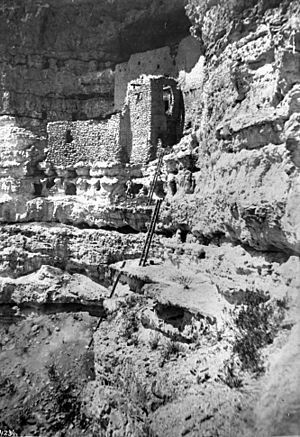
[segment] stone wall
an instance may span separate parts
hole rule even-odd
[[[139,76],[143,74],[148,75],[156,75],[167,74],[174,78],[177,74],[176,62],[174,54],[172,56],[170,47],[166,46],[167,47],[161,47],[157,49],[131,55],[129,61],[116,66],[115,73],[115,78],[114,99],[115,109],[122,109],[126,95],[128,83],[139,78]]]
[[[53,122],[48,124],[47,128],[48,134],[49,152],[47,156],[47,162],[55,168],[62,167],[71,169],[82,163],[91,165],[96,161],[112,161],[121,162],[123,158],[123,154],[122,147],[119,140],[120,124],[121,114],[115,114],[106,120],[100,121]]]
[[[166,75],[177,78],[178,76],[183,79],[194,67],[197,63],[202,52],[200,43],[195,38],[188,36],[183,39],[177,44],[170,46],[166,46],[140,53],[136,53],[132,54],[128,62],[116,65],[115,74],[114,99],[115,110],[122,109],[127,90],[127,86],[130,81],[135,80],[142,74],[149,75]],[[188,88],[188,76],[184,82],[185,88]]]
[[[182,133],[182,109],[181,92],[177,88],[177,82],[173,79],[160,76],[141,76],[140,78],[133,81],[128,84],[128,91],[126,99],[126,104],[124,108],[130,122],[129,128],[131,133],[131,137],[127,143],[127,150],[131,163],[146,163],[155,158],[157,149],[157,142],[160,137],[164,144],[174,144],[180,137]],[[164,98],[164,88],[170,90],[172,102],[170,107],[167,113]]]
[[[152,117],[151,110],[151,102],[152,98],[150,80],[145,81],[141,79],[130,83],[128,87],[126,110],[129,113],[130,125],[132,136],[130,148],[130,162],[135,163],[147,162],[152,157],[154,157],[154,150],[151,144],[151,121]]]
[[[104,115],[113,111],[114,66],[118,63],[128,60],[132,53],[140,52],[169,43],[176,43],[188,34],[189,22],[184,13],[184,0],[175,0],[171,3],[167,0],[160,1],[146,0],[142,3],[138,0],[127,2],[121,0],[96,2],[92,0],[51,0],[47,1],[33,0],[26,2],[13,0],[1,2],[0,29],[0,114],[16,115],[21,118],[23,123],[45,127],[47,122],[58,120],[83,120]],[[173,32],[174,26],[178,32]]]

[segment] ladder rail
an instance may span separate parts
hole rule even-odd
[[[111,291],[109,298],[110,300],[113,296],[119,281],[123,272],[122,271],[126,264],[126,261],[123,261],[122,265],[120,266],[120,270],[116,278]],[[97,331],[101,323],[104,318],[104,316],[100,316],[96,326],[95,328],[95,332]],[[94,340],[94,335],[93,335],[87,347],[89,350]]]
[[[146,249],[144,257],[142,264],[142,266],[145,266],[149,252],[151,245],[152,240],[156,225],[159,213],[161,203],[161,199],[159,199],[158,201],[157,199],[155,214],[152,227],[151,227],[150,231],[150,235],[148,243]]]
[[[162,162],[162,154],[160,154],[158,161],[156,170],[153,181],[152,180],[152,185],[150,194],[149,203],[151,203],[155,188],[159,173],[161,168]]]
[[[147,250],[148,245],[150,241],[153,225],[151,221],[147,235],[146,241],[145,241],[142,253],[139,264],[141,266],[143,265],[145,257]]]
[[[114,297],[113,296],[119,281],[123,272],[122,271],[122,270],[125,266],[126,265],[126,261],[123,261],[122,265],[121,265],[119,273],[117,275],[114,283],[110,294],[109,297],[110,298]]]
[[[152,214],[150,223],[149,228],[147,232],[147,235],[143,248],[139,263],[139,265],[142,265],[143,257],[144,257],[147,245],[150,238],[152,226],[153,226],[153,222],[156,214],[157,204],[156,204]]]
[[[154,211],[151,220],[146,240],[143,249],[141,257],[139,262],[139,266],[144,266],[146,262],[150,248],[155,228],[159,213],[160,207],[162,200],[158,199],[156,203]]]
[[[156,183],[158,178],[159,173],[163,160],[163,152],[161,152],[159,156],[155,172],[154,177],[150,186],[148,202],[148,206],[149,205],[151,204],[155,188]]]

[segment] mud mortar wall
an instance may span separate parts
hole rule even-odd
[[[152,116],[151,111],[151,99],[152,101],[151,89],[149,81],[145,83],[142,81],[137,81],[129,85],[127,100],[127,110],[129,114],[130,122],[130,127],[132,134],[132,142],[130,159],[132,163],[147,162],[152,155],[153,157],[153,151],[151,145],[151,120]]]
[[[127,61],[132,53],[141,52],[164,45],[176,43],[189,34],[189,21],[184,12],[185,0],[166,1],[147,0],[142,2],[135,0],[130,2],[101,0],[100,2],[75,0],[25,1],[11,0],[1,2],[0,29],[0,70],[1,74],[0,93],[0,113],[21,116],[23,122],[31,125],[34,119],[39,123],[58,120],[87,119],[103,115],[113,110],[114,67],[118,63]]]
[[[47,162],[51,164],[55,167],[60,166],[66,168],[71,168],[80,163],[92,163],[96,161],[110,161],[121,162],[122,158],[122,150],[119,144],[120,116],[118,113],[107,120],[97,122],[89,121],[65,122],[57,122],[49,123],[47,127],[48,135],[49,152],[47,156]]]
[[[165,144],[175,144],[182,132],[181,117],[182,104],[181,99],[181,93],[177,88],[177,83],[174,79],[156,76],[142,77],[129,83],[125,109],[130,122],[129,129],[131,133],[131,141],[127,143],[129,147],[127,150],[131,157],[130,162],[134,164],[145,163],[156,158],[157,144],[158,138],[161,138]],[[172,103],[167,114],[163,95],[164,88],[167,88],[171,94]]]
[[[177,69],[175,56],[171,57],[170,47],[162,47],[157,49],[131,55],[131,56],[128,62],[116,65],[115,74],[115,87],[114,91],[115,109],[122,109],[126,95],[127,85],[130,81],[137,79],[140,75],[145,74],[154,75],[167,74],[172,77],[177,76]]]
[[[121,110],[123,106],[126,95],[127,85],[130,81],[135,80],[141,75],[164,75],[175,78],[180,77],[180,89],[186,89],[195,88],[195,84],[201,79],[201,73],[199,76],[199,68],[196,68],[202,51],[201,46],[198,40],[191,36],[183,38],[180,42],[170,46],[166,46],[144,52],[132,54],[127,62],[116,65],[115,72],[114,99],[114,104],[115,110]]]

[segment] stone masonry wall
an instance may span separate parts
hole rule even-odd
[[[164,78],[160,78],[155,80],[151,80],[151,93],[152,97],[151,104],[151,112],[152,116],[151,121],[151,143],[157,146],[157,138],[160,137],[167,132],[167,120],[163,98],[163,87],[165,83]]]
[[[99,121],[95,121],[57,122],[49,123],[47,129],[48,133],[49,151],[47,158],[47,162],[55,167],[73,168],[76,164],[83,163],[92,163],[96,161],[115,161],[119,162],[123,160],[122,147],[119,141],[120,119],[120,114],[116,114],[107,120]]]
[[[157,139],[161,138],[167,143],[174,144],[174,138],[177,138],[177,127],[180,117],[180,91],[176,88],[177,82],[173,79],[159,76],[142,77],[129,83],[126,103],[126,111],[130,120],[131,139],[128,139],[127,148],[131,163],[145,163],[156,157]],[[173,103],[172,110],[169,115],[166,114],[165,105],[163,98],[163,90],[164,86],[168,86],[172,89]]]
[[[22,121],[31,125],[34,119],[36,125],[45,127],[47,122],[61,120],[84,120],[104,115],[112,111],[114,78],[113,73],[115,64],[128,60],[131,54],[169,43],[174,44],[188,34],[189,21],[184,13],[184,0],[162,1],[145,0],[142,4],[139,0],[127,2],[106,0],[98,2],[91,0],[41,0],[20,1],[16,0],[2,0],[0,7],[0,114],[22,117]],[[175,26],[177,33],[172,31]]]
[[[189,74],[197,64],[202,51],[200,43],[193,36],[188,36],[181,40],[179,44],[175,44],[171,46],[166,46],[140,53],[136,53],[132,54],[128,62],[116,65],[115,72],[114,100],[115,110],[121,110],[123,106],[126,95],[127,85],[130,81],[135,80],[142,74],[151,75],[167,75],[171,77],[180,78],[180,82],[185,89],[188,89],[191,78]],[[193,88],[197,77],[197,72],[195,72],[191,86]]]
[[[115,84],[114,95],[115,109],[121,109],[125,100],[127,89],[127,84],[131,81],[136,80],[141,74],[154,75],[168,74],[168,75],[173,77],[177,75],[177,70],[175,56],[171,54],[170,47],[162,47],[157,49],[140,53],[136,53],[131,56],[128,62],[117,65],[115,71]]]
[[[166,143],[174,144],[179,136],[180,109],[180,91],[176,88],[177,83],[174,79],[154,76],[141,78],[128,84],[127,102],[123,113],[114,114],[110,118],[100,121],[82,121],[70,122],[66,121],[49,123],[47,128],[48,134],[49,150],[46,163],[54,168],[72,169],[81,165],[91,164],[96,161],[130,162],[137,164],[145,163],[155,158],[157,141],[159,137],[163,137]],[[164,87],[170,87],[172,98],[172,108],[170,113],[166,115],[163,93]]]
[[[48,145],[45,140],[47,123],[62,120],[71,121],[103,118],[113,111],[114,71],[115,65],[128,60],[132,54],[167,45],[173,45],[189,34],[189,21],[184,12],[185,0],[146,0],[142,2],[138,0],[105,0],[101,1],[89,0],[2,0],[0,4],[0,125],[0,144],[3,144],[3,153],[0,157],[0,220],[19,220],[21,215],[25,214],[26,202],[34,196],[39,196],[41,180],[45,179],[40,162],[44,160]],[[69,144],[70,162],[77,161],[76,154],[78,150]]]
[[[151,111],[151,98],[152,100],[151,92],[150,81],[139,80],[131,83],[128,88],[127,103],[127,111],[129,111],[129,115],[132,135],[131,144],[130,163],[140,163],[147,162],[153,154],[153,150],[151,144],[151,120],[152,116]]]
[[[28,195],[32,194],[31,182],[38,176],[38,167],[39,163],[44,157],[45,137],[36,135],[29,131],[18,126],[14,117],[6,116],[0,116],[0,154],[1,158],[0,173],[0,200],[3,194],[19,194],[23,197],[26,191]]]

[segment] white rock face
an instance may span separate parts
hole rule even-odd
[[[35,189],[35,183],[39,182],[38,171],[38,163],[44,158],[45,138],[37,135],[28,130],[18,126],[17,120],[13,117],[7,116],[1,116],[0,119],[0,212],[1,221],[10,221],[16,219],[17,214],[23,213],[27,200],[33,197]]]
[[[234,2],[226,9],[225,1],[218,2],[218,6],[204,5],[191,1],[188,7],[188,13],[194,25],[194,30],[202,29],[202,41],[207,47],[207,61],[205,67],[205,79],[201,93],[197,95],[198,111],[192,126],[194,133],[190,138],[190,146],[197,139],[198,160],[195,173],[196,187],[193,195],[179,189],[174,196],[169,196],[169,206],[165,209],[162,220],[166,227],[175,229],[179,227],[191,230],[197,237],[206,241],[220,237],[252,246],[259,250],[280,250],[300,254],[299,150],[300,66],[300,54],[291,43],[290,36],[294,33],[296,46],[299,36],[300,26],[292,17],[300,15],[299,4],[291,1],[287,8],[278,3],[278,7],[271,9],[268,2],[259,3],[258,16],[252,16],[254,26],[250,30],[246,17],[240,17],[245,31],[232,27],[231,16],[247,9],[247,5]],[[168,171],[175,174],[177,169],[169,165]],[[212,15],[215,19],[213,28],[209,25]],[[177,151],[177,163],[182,161]]]
[[[33,0],[29,2],[11,0],[0,7],[0,223],[0,313],[12,326],[2,327],[1,348],[0,419],[19,426],[18,433],[29,435],[105,433],[114,437],[153,435],[161,437],[202,436],[243,437],[298,434],[299,426],[299,389],[295,375],[299,375],[300,205],[300,43],[299,0],[188,0],[186,11],[192,22],[192,31],[199,41],[186,36],[190,24],[183,12],[184,0],[85,0]],[[168,236],[154,235],[147,267],[137,266],[145,240],[145,233],[151,213],[143,188],[149,189],[158,161],[135,165],[128,158],[133,150],[124,146],[125,154],[108,147],[115,142],[115,132],[105,118],[113,109],[114,78],[122,80],[115,89],[115,107],[121,110],[127,79],[137,79],[140,73],[177,75],[185,112],[184,135],[176,146],[167,148],[154,196],[165,197],[157,228]],[[83,395],[81,420],[65,421],[67,414],[57,414],[55,401],[58,387],[72,390],[75,410]],[[142,96],[134,89],[132,107],[140,121],[134,154],[140,159],[142,140],[149,145],[142,111],[133,103]],[[82,380],[77,394],[67,374],[82,378],[84,370],[76,357],[86,358],[92,379]],[[48,120],[63,129],[50,151],[44,134]],[[243,368],[245,358],[258,366],[262,357],[266,374],[254,377],[252,368]],[[107,313],[96,330],[97,318],[89,328],[83,321],[96,309],[99,316]],[[76,154],[75,141],[88,143],[96,153]],[[119,268],[123,271],[113,298],[106,299]],[[172,104],[171,93],[162,91],[160,111]],[[60,373],[60,385],[49,383],[54,363]],[[251,314],[246,327],[238,326],[237,315]],[[92,129],[100,121],[109,131]],[[77,429],[86,417],[89,429]],[[134,130],[127,128],[122,134],[130,137]],[[167,120],[156,116],[157,127]],[[130,178],[133,192],[125,192]],[[243,350],[237,348],[237,341],[242,339]],[[24,410],[29,422],[22,425]],[[94,351],[86,348],[92,338]]]
[[[99,282],[104,281],[104,276],[108,264],[126,259],[139,258],[144,240],[144,234],[123,234],[113,231],[86,229],[81,230],[75,227],[57,224],[36,224],[7,225],[1,227],[0,244],[0,276],[16,278],[36,271],[44,264],[65,269],[72,272],[82,272]]]
[[[0,305],[6,304],[24,306],[35,306],[57,304],[80,304],[83,308],[94,304],[103,309],[102,304],[104,298],[109,294],[108,289],[105,288],[82,275],[78,274],[71,275],[57,268],[43,265],[38,271],[16,279],[8,278],[0,278]]]

